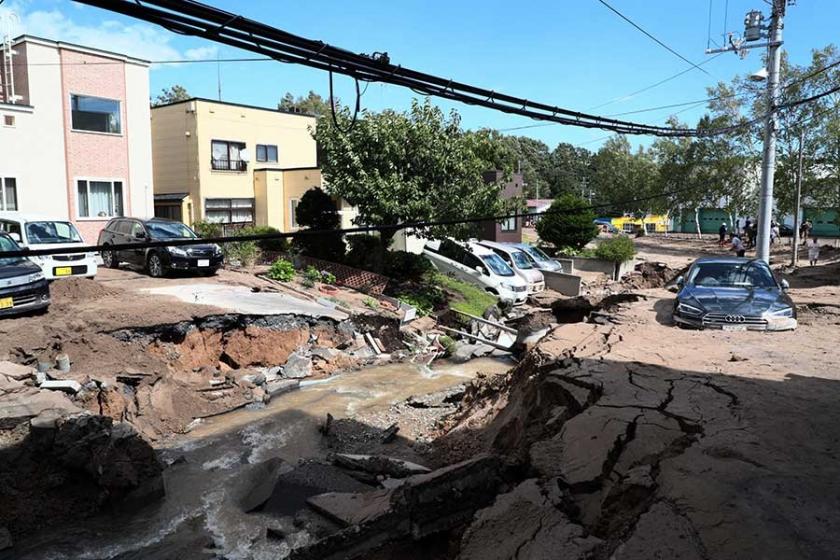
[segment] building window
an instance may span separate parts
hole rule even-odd
[[[120,134],[121,126],[120,101],[102,98],[72,94],[71,99],[71,110],[72,128],[76,130]]]
[[[256,160],[259,162],[265,162],[276,163],[278,160],[278,150],[276,145],[262,145],[258,144],[256,148]]]
[[[78,204],[78,217],[85,218],[123,216],[123,183],[119,181],[109,181],[77,180]]]
[[[245,143],[232,141],[212,140],[211,147],[212,147],[211,166],[213,170],[240,171],[245,171],[247,168],[247,162],[242,156],[245,149]]]
[[[297,208],[299,204],[300,200],[298,199],[290,199],[290,224],[291,228],[297,228],[299,227],[297,219]]]
[[[205,218],[208,222],[215,223],[227,223],[231,224],[240,223],[254,223],[254,212],[255,200],[252,198],[242,198],[238,199],[205,199]]]
[[[15,125],[15,116],[13,115],[4,115],[3,120],[4,126],[10,127],[14,127]]]
[[[0,177],[0,204],[0,210],[9,211],[14,211],[18,210],[16,182],[16,178],[4,178]]]
[[[517,227],[517,217],[513,216],[505,219],[500,222],[500,230],[503,232],[509,232],[516,231]]]

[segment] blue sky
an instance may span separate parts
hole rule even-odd
[[[397,0],[310,1],[294,0],[206,0],[211,4],[309,38],[319,39],[357,52],[387,51],[394,63],[534,100],[606,115],[705,98],[705,86],[760,68],[760,51],[753,51],[745,61],[728,53],[704,65],[711,77],[695,69],[668,83],[628,99],[626,95],[690,67],[594,0],[538,0],[516,3],[493,0]],[[154,26],[67,0],[7,0],[0,10],[14,9],[21,21],[15,30],[100,47],[152,60],[252,56],[248,53],[200,39],[180,36]],[[710,0],[610,0],[611,4],[677,51],[698,64],[706,58]],[[327,75],[316,70],[273,62],[221,64],[223,100],[273,107],[286,91],[304,95],[310,89],[327,96]],[[793,63],[807,63],[812,48],[840,42],[835,26],[840,19],[840,3],[835,0],[802,0],[788,10],[784,45]],[[152,92],[176,83],[184,85],[193,96],[217,97],[217,64],[207,63],[154,67],[151,73]],[[562,140],[596,149],[608,133],[556,125],[522,129],[514,132],[543,140],[552,147]],[[437,100],[438,105],[457,108],[467,128],[487,126],[501,129],[538,124],[530,119]],[[415,94],[394,86],[371,84],[361,101],[366,109],[406,108]],[[762,0],[728,0],[727,30],[740,32],[746,10],[769,8]],[[726,0],[712,0],[712,38],[721,43]],[[624,116],[620,118],[660,124],[669,116],[669,110]],[[352,81],[338,76],[336,93],[345,103],[353,99]],[[703,106],[679,113],[679,118],[692,124],[702,114]]]

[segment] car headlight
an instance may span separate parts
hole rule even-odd
[[[773,317],[793,317],[793,308],[788,306],[784,307],[774,307],[767,311],[766,315]]]
[[[677,307],[677,311],[682,314],[690,316],[701,316],[704,312],[703,310],[697,307],[692,306],[682,302],[680,302]]]
[[[218,255],[222,253],[222,249],[219,245],[215,244],[214,243],[213,248],[214,254]]]
[[[33,283],[41,280],[45,278],[44,272],[40,271],[30,275],[28,278],[28,282]]]
[[[188,255],[187,254],[186,250],[185,250],[180,247],[170,246],[171,247],[167,247],[168,252],[173,255],[182,257],[186,257]]]

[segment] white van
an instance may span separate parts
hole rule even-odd
[[[461,280],[474,284],[499,297],[502,301],[516,305],[524,303],[527,299],[527,283],[521,278],[493,251],[474,242],[461,243],[450,239],[445,239],[441,241],[436,240],[428,241],[422,252],[440,272],[452,275]]]
[[[63,219],[56,219],[45,216],[20,212],[0,212],[0,230],[9,234],[21,247],[33,250],[46,249],[57,249],[84,245],[84,241],[73,223]],[[45,277],[49,280],[74,276],[93,278],[97,272],[97,252],[30,256],[29,260],[41,267]]]
[[[478,241],[479,245],[486,247],[492,250],[503,259],[510,268],[527,283],[529,295],[539,293],[545,289],[545,284],[544,277],[536,265],[533,258],[527,253],[512,245],[489,241]]]

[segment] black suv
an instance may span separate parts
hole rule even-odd
[[[214,244],[197,244],[177,247],[174,246],[101,251],[104,267],[117,268],[122,261],[131,266],[145,269],[152,277],[162,277],[173,270],[198,272],[213,276],[224,260],[220,247]],[[115,218],[110,220],[106,226],[99,234],[98,244],[102,246],[146,243],[147,242],[199,238],[192,229],[180,222],[158,218],[147,219],[129,218]]]

